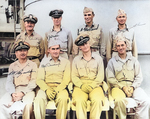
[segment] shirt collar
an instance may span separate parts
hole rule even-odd
[[[62,58],[63,57],[59,56],[58,61],[60,62]],[[50,61],[54,61],[51,56],[50,57]]]
[[[91,52],[91,58],[94,59],[95,59],[95,54]],[[84,59],[83,54],[81,54],[80,57],[80,59]]]
[[[122,30],[130,31],[129,30],[126,24],[124,25],[126,26],[125,29]],[[118,24],[117,31],[121,30],[119,28],[119,26]]]
[[[32,36],[33,35],[34,36],[35,35],[35,31],[33,31],[31,35]],[[24,31],[24,35],[27,35],[27,33],[28,32]]]
[[[19,61],[18,59],[16,62],[16,63],[19,67],[23,67],[22,66]],[[27,66],[29,63],[29,59],[26,60],[28,61],[26,61],[24,66]]]
[[[94,28],[95,26],[94,22],[93,22],[91,27],[89,28]],[[85,24],[85,27],[87,27],[89,26]]]
[[[126,60],[131,60],[132,59],[132,55],[128,53],[127,54],[126,59],[124,60],[128,61]],[[118,53],[115,57],[116,62],[117,61],[121,61],[122,63],[122,59],[119,57]]]
[[[60,31],[57,32],[63,31],[62,30],[62,26],[60,26]],[[56,30],[54,30],[54,25],[53,28],[51,30],[52,32]]]

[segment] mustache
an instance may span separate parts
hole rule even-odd
[[[25,56],[24,52],[23,54],[22,52],[21,56]]]
[[[32,27],[30,24],[28,27]]]

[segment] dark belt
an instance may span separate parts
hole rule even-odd
[[[29,57],[31,58],[27,58],[30,60],[37,59],[39,57]]]
[[[127,80],[122,80],[120,81],[119,82],[125,81],[134,83],[132,82],[134,81]]]

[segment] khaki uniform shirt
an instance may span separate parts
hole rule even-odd
[[[38,70],[37,78],[36,82],[39,87],[43,90],[45,91],[50,87],[58,87],[54,90],[58,92],[66,88],[66,87],[70,81],[70,64],[69,60],[68,60],[64,58],[59,56],[58,60],[57,62],[53,62],[55,61],[50,57],[49,57],[45,60],[41,62],[41,66]]]
[[[139,87],[143,79],[142,76],[140,65],[137,59],[131,55],[127,55],[126,59],[124,60],[122,60],[118,55],[114,57],[109,60],[107,67],[107,79],[111,86],[112,87],[119,87],[121,90],[123,86],[133,86],[135,88]]]
[[[124,37],[126,37],[129,42],[129,46],[127,47],[127,51],[131,51],[133,56],[137,58],[137,51],[136,42],[134,36],[134,31],[133,29],[129,29],[126,27],[125,29],[121,30],[117,27],[113,28],[109,31],[109,38],[107,42],[107,48],[106,53],[107,61],[109,61],[111,59],[112,55],[113,52],[117,52],[117,50],[115,46],[116,42],[115,38],[117,34],[122,33],[123,33]]]
[[[60,43],[61,51],[67,52],[68,56],[71,54],[72,54],[73,39],[72,36],[71,32],[66,29],[67,28],[62,27],[60,31],[57,32],[52,29],[45,34],[45,40],[44,38],[45,44],[45,51],[47,51],[48,47],[48,43],[50,42],[53,37],[58,37],[61,42],[60,41],[61,45]]]
[[[95,49],[99,49],[98,50],[101,55],[105,55],[105,43],[102,38],[103,35],[102,30],[102,28],[98,25],[100,24],[96,24],[92,23],[94,24],[90,27],[89,27],[86,25],[81,26],[78,30],[77,35],[79,35],[84,32],[86,32],[90,37],[90,42],[91,48]],[[77,55],[79,51],[78,46],[74,45],[74,47],[73,51],[75,55]]]
[[[37,67],[36,63],[32,62],[33,61],[27,60],[26,62],[23,66],[20,64],[18,60],[16,61],[10,65],[9,70],[9,72],[6,83],[6,90],[11,94],[15,92],[24,92],[26,94],[28,92],[32,91],[36,86],[36,75]]]
[[[31,36],[28,36],[25,30],[24,32],[23,32],[21,32],[17,37],[15,42],[19,42],[20,40],[23,41],[24,41],[30,44],[30,49],[28,51],[28,55],[26,56],[31,57],[35,57],[39,58],[40,62],[44,56],[45,53],[44,48],[44,41],[41,36],[34,32],[33,32]]]
[[[91,85],[93,88],[97,87],[103,82],[104,78],[104,70],[103,61],[102,59],[98,54],[92,53],[92,56],[90,61],[86,61],[83,57],[83,55],[79,55],[74,58],[72,65],[72,80],[75,86],[79,87],[80,88],[82,84],[86,83]]]

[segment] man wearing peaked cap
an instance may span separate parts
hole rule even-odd
[[[38,20],[37,17],[33,16],[35,15],[30,14],[26,16],[24,16],[23,20],[24,22],[29,21],[34,23],[35,24],[36,24]]]
[[[44,56],[45,52],[44,54],[45,50],[44,52],[44,41],[41,36],[37,34],[34,30],[34,27],[38,20],[37,17],[33,16],[35,15],[30,14],[29,15],[25,15],[23,19],[25,28],[25,31],[22,31],[17,37],[15,43],[19,42],[20,41],[24,41],[30,44],[30,48],[28,52],[28,58],[37,64],[38,68],[40,63],[40,62]]]
[[[34,91],[33,91],[36,86],[36,73],[37,67],[36,63],[33,62],[27,59],[27,54],[30,47],[28,43],[21,41],[15,45],[15,54],[18,60],[11,64],[10,64],[9,68],[9,72],[7,78],[6,85],[6,89],[7,93],[1,98],[0,103],[0,118],[3,119],[9,119],[13,118],[12,116],[15,111],[23,112],[22,118],[25,119],[30,119],[34,117],[32,105],[35,95]],[[20,105],[23,105],[22,109],[21,107],[20,109]],[[17,107],[13,105],[18,105]],[[18,108],[19,106],[19,110]]]
[[[63,12],[63,10],[59,10],[55,9],[57,10],[52,10],[49,14],[49,16],[56,18],[60,18],[62,16]]]
[[[30,46],[27,42],[25,42],[21,41],[17,43],[14,48],[15,51],[22,50],[20,49],[25,49],[29,50]]]
[[[101,85],[106,92],[107,88],[107,84],[103,81],[104,79],[104,70],[103,61],[100,55],[97,54],[92,52],[90,42],[91,39],[90,39],[89,35],[84,33],[80,34],[75,41],[75,44],[81,49],[82,53],[74,58],[72,65],[72,81],[74,85],[74,88],[72,96],[73,98],[73,103],[76,107],[76,111],[77,119],[87,119],[87,100],[89,99],[91,102],[90,119],[99,119],[101,114],[103,101],[104,101],[104,93],[101,87]],[[104,85],[101,84],[105,84],[105,88]]]
[[[112,95],[112,100],[113,100],[115,105],[114,110],[116,111],[119,118],[120,119],[127,119],[126,110],[127,105],[130,106],[131,104],[135,106],[134,111],[135,109],[135,119],[149,119],[149,115],[150,99],[148,96],[140,86],[142,82],[143,79],[141,70],[140,65],[137,59],[130,54],[126,52],[127,46],[128,45],[127,43],[128,39],[127,39],[122,36],[118,36],[117,38],[116,36],[116,43],[114,44],[116,48],[118,54],[110,59],[107,66],[107,79],[110,86],[110,98]],[[130,100],[127,98],[132,98],[134,99],[136,104],[135,104]]]
[[[62,18],[63,10],[59,10],[58,9],[50,11],[49,16],[51,16],[53,21],[53,28],[49,29],[51,30],[45,33],[45,40],[44,38],[45,44],[45,52],[47,57],[48,55],[48,51],[47,53],[48,47],[48,45],[54,37],[58,37],[60,41],[60,45],[61,47],[60,52],[60,56],[65,57],[67,59],[69,58],[70,59],[72,52],[72,48],[73,42],[72,35],[70,31],[63,27],[62,26],[61,22]]]
[[[106,57],[108,62],[110,58],[111,59],[113,56],[117,55],[117,50],[114,50],[115,48],[114,42],[116,41],[115,36],[121,33],[122,33],[122,36],[126,38],[126,40],[127,38],[130,44],[128,49],[127,47],[127,52],[131,54],[135,57],[137,58],[138,55],[137,50],[135,38],[134,31],[132,28],[128,28],[127,24],[126,26],[127,15],[125,11],[121,9],[118,10],[118,14],[116,18],[116,19],[118,23],[118,26],[111,29],[110,28],[109,35],[109,39],[107,41],[107,46]]]
[[[64,58],[59,55],[60,53],[60,41],[54,38],[49,42],[48,47],[48,51],[50,54],[50,55],[45,61],[43,57],[43,59],[38,70],[36,83],[40,88],[34,101],[34,108],[35,118],[38,119],[45,119],[45,114],[46,106],[50,100],[51,101],[54,100],[56,104],[57,109],[56,112],[56,118],[59,119],[66,119],[68,104],[68,100],[69,98],[68,93],[66,89],[68,84],[70,81],[70,61],[69,63],[68,59]]]
[[[91,38],[90,40],[91,50],[96,53],[102,55],[100,56],[104,56],[105,54],[105,41],[102,40],[105,40],[101,37],[103,36],[102,29],[99,24],[95,24],[93,21],[95,14],[92,8],[84,7],[83,13],[85,22],[85,24],[79,27],[77,31],[78,31],[77,34],[78,35],[82,34],[80,33],[87,32],[85,33],[89,34],[90,38]],[[75,44],[73,47],[73,54],[76,55],[81,53],[77,46]]]
[[[90,39],[88,34],[83,34],[79,35],[75,41],[75,43],[77,46],[81,46],[85,44],[83,43],[86,43],[88,40],[89,42],[89,38]]]

